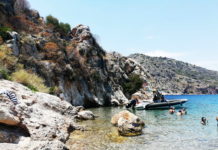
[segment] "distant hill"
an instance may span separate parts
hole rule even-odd
[[[168,58],[164,57],[152,57],[141,54],[133,54],[129,56],[129,57],[135,60],[143,66],[153,77],[156,81],[156,87],[165,92],[171,94],[218,94],[218,73],[217,71],[213,71],[187,63],[173,59]]]

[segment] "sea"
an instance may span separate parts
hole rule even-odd
[[[118,135],[116,127],[113,127],[110,122],[112,116],[117,113],[125,109],[125,107],[110,107],[96,108],[90,109],[94,114],[98,116],[95,120],[91,121],[87,121],[77,122],[81,125],[84,126],[89,130],[85,131],[73,131],[67,143],[71,150],[78,150],[146,150],[213,150],[218,150],[218,128],[216,118],[218,115],[218,95],[168,95],[165,99],[188,99],[188,102],[176,109],[176,112],[183,107],[187,109],[187,114],[182,116],[178,116],[175,114],[169,114],[167,109],[163,110],[129,110],[133,113],[138,116],[144,121],[146,125],[143,130],[143,134],[139,136],[129,137],[123,137]],[[201,125],[201,117],[205,117],[208,121],[208,125]]]

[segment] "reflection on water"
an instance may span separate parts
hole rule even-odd
[[[116,149],[127,150],[129,149],[134,150],[140,150],[144,149],[155,150],[159,149],[162,150],[174,150],[187,149],[210,150],[218,149],[218,132],[217,123],[215,119],[218,114],[218,96],[170,96],[167,98],[188,98],[189,102],[184,105],[188,109],[188,114],[184,116],[178,116],[169,114],[167,110],[132,111],[133,113],[142,118],[145,122],[146,126],[143,131],[143,135],[134,137],[123,137],[118,135],[116,128],[111,125],[110,122],[111,117],[116,113],[126,109],[121,107],[115,108],[99,108],[91,109],[94,113],[99,116],[96,120],[92,121],[84,121],[78,124],[87,125],[88,131],[76,131],[71,134],[68,144],[71,150],[118,150]],[[202,126],[200,123],[200,119],[203,115],[209,120],[209,124],[206,126]]]

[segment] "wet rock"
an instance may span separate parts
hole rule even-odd
[[[84,111],[80,111],[77,116],[78,119],[85,120],[94,120],[95,118],[94,114],[93,113],[93,112],[86,110]]]
[[[140,118],[133,114],[128,111],[124,110],[126,111],[119,112],[121,113],[116,114],[112,117],[111,122],[112,124],[118,127],[118,131],[120,135],[125,136],[134,136],[142,134],[142,130],[144,126],[144,123]]]
[[[113,98],[111,102],[113,106],[119,106],[120,104],[118,100],[114,99]]]

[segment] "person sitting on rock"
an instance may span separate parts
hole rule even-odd
[[[207,125],[208,122],[206,118],[204,117],[202,117],[201,120],[201,124],[203,125]]]
[[[174,107],[170,107],[169,112],[170,114],[174,114],[175,112],[175,108]]]

